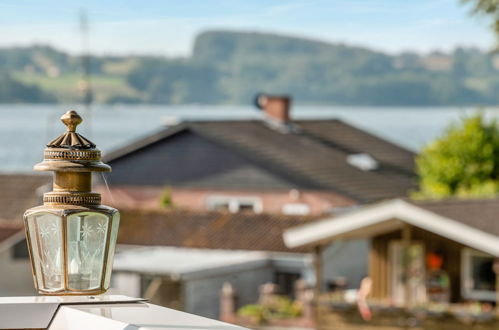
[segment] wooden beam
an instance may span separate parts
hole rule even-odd
[[[407,224],[404,224],[402,231],[402,242],[405,244],[410,244],[411,240],[412,233],[412,229],[411,225]]]
[[[377,249],[377,245],[374,239],[371,239],[369,254],[369,267],[368,271],[369,271],[368,275],[372,280],[373,282],[372,297],[377,298],[381,298],[381,289],[380,280],[379,276],[380,276],[379,258]]]
[[[496,284],[495,288],[496,292],[496,314],[499,319],[499,258],[495,258],[493,265],[493,270],[496,276]]]
[[[144,298],[150,301],[151,300],[154,298],[162,284],[162,278],[158,277],[155,277],[150,283],[146,289],[143,296],[144,296]]]
[[[410,308],[412,304],[411,303],[411,291],[409,283],[410,278],[409,277],[408,267],[409,261],[409,248],[411,243],[412,229],[411,225],[405,223],[402,231],[402,235],[403,257],[404,262],[405,270],[404,268],[405,276],[405,281],[404,285],[405,289],[404,300],[404,304],[406,308]]]
[[[499,272],[497,272],[496,275],[496,314],[499,319]]]
[[[320,320],[321,313],[320,308],[320,298],[322,290],[323,274],[323,266],[322,257],[323,247],[319,245],[314,247],[314,261],[315,279],[316,277],[314,292],[316,323],[319,328],[321,323]]]

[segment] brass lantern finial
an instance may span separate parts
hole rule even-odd
[[[60,119],[67,127],[67,131],[70,132],[74,132],[76,131],[76,127],[82,122],[82,119],[77,112],[73,110],[70,110],[63,114]]]
[[[95,144],[78,133],[75,132],[78,125],[82,122],[82,119],[75,110],[70,110],[61,117],[61,121],[67,126],[67,131],[48,143],[46,147],[53,148],[82,149],[92,149],[96,147]]]

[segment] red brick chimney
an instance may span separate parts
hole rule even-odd
[[[275,121],[280,124],[287,124],[290,120],[290,114],[291,98],[288,96],[282,96],[261,94],[256,97],[256,104],[258,108],[262,109],[267,117]]]

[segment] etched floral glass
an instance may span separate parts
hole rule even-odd
[[[105,208],[98,210],[88,210],[76,212],[71,210],[57,211],[53,213],[44,211],[37,211],[26,215],[25,219],[36,286],[39,292],[45,294],[92,294],[105,292],[109,287],[113,260],[119,224],[119,214],[115,209]]]
[[[36,275],[37,284],[38,288],[47,291],[57,291],[64,288],[64,277],[63,248],[62,221],[61,217],[50,213],[42,212],[31,215],[27,217],[28,233],[28,237],[32,247],[31,251],[33,262],[33,269]]]
[[[113,262],[118,233],[119,224],[120,220],[120,216],[119,212],[115,212],[112,217],[112,223],[110,237],[109,247],[108,258],[105,271],[106,271],[104,285],[104,289],[109,289]]]
[[[73,290],[88,290],[97,289],[101,286],[106,245],[108,230],[109,217],[103,214],[91,212],[83,212],[70,215],[67,219],[67,242],[68,250],[67,259],[68,289]]]

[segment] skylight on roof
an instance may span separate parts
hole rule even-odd
[[[359,154],[354,154],[348,155],[346,160],[348,164],[357,168],[363,171],[370,171],[374,170],[378,168],[379,164],[372,156],[366,153],[357,153]]]

